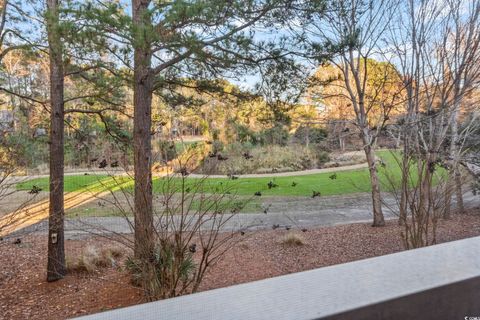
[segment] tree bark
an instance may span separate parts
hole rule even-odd
[[[454,106],[453,117],[451,127],[452,136],[451,137],[450,152],[450,156],[452,159],[453,166],[451,174],[451,180],[453,184],[455,189],[456,199],[456,210],[459,214],[464,212],[463,196],[462,187],[461,174],[459,166],[459,151],[457,146],[459,138],[458,135],[458,119],[459,103],[455,102]],[[450,192],[450,199],[453,193],[454,192]]]
[[[48,253],[47,274],[47,281],[55,281],[64,277],[66,273],[66,269],[64,245],[64,132],[64,90],[63,51],[61,39],[59,31],[59,14],[58,9],[59,5],[58,0],[47,0],[47,27],[49,47],[50,71],[50,96],[51,106],[50,151],[50,191]]]
[[[454,172],[455,178],[455,186],[456,200],[456,204],[457,212],[461,214],[465,212],[464,204],[463,199],[462,182],[462,178],[459,166],[457,162],[456,167]]]
[[[153,202],[151,164],[152,159],[151,138],[152,78],[150,72],[152,55],[146,32],[148,26],[151,26],[151,21],[148,12],[148,6],[150,1],[138,0],[133,0],[132,3],[134,25],[137,27],[136,39],[134,43],[134,130],[133,138],[134,140],[134,175],[135,179],[134,196],[134,217],[135,221],[134,240],[135,244],[134,251],[135,257],[142,259],[148,259],[152,253],[154,245],[153,242],[154,231],[153,222]]]
[[[451,217],[451,209],[452,189],[451,182],[453,181],[451,172],[449,172],[446,182],[445,187],[444,193],[445,195],[444,202],[443,219],[450,219]]]
[[[382,200],[380,190],[380,184],[376,167],[375,149],[376,141],[379,132],[371,134],[368,119],[368,112],[365,105],[365,82],[360,75],[360,66],[355,64],[355,61],[353,49],[350,49],[346,65],[343,70],[344,80],[351,99],[357,122],[357,125],[360,129],[360,135],[363,143],[363,147],[366,155],[367,163],[369,167],[370,179],[371,185],[373,217],[373,227],[385,226],[385,223],[382,208]],[[366,59],[364,59],[363,71],[366,77],[368,74]],[[350,84],[350,72],[354,83],[354,89]]]
[[[368,145],[364,147],[366,156],[369,169],[371,186],[372,188],[372,196],[373,218],[373,222],[372,226],[376,227],[385,225],[384,216],[383,217],[381,198],[380,188],[380,184],[376,167],[376,159],[374,151],[371,146]]]
[[[407,138],[405,134],[405,145],[404,143],[402,162],[401,168],[402,172],[401,185],[401,194],[399,208],[399,225],[404,225],[406,224],[408,205],[407,201],[409,184],[408,185],[409,177],[409,163],[407,153],[408,155],[408,146],[409,140],[408,142]]]
[[[455,105],[452,117],[453,117],[451,125],[451,137],[449,154],[451,167],[448,173],[447,183],[445,187],[445,207],[444,211],[443,218],[448,219],[451,215],[451,205],[453,193],[455,193],[456,197],[456,211],[460,213],[464,212],[463,195],[462,187],[461,174],[459,166],[459,152],[457,147],[458,139],[458,103],[455,103]]]

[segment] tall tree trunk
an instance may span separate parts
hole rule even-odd
[[[461,174],[459,166],[459,149],[457,145],[459,140],[458,133],[458,119],[459,103],[455,101],[454,111],[451,127],[452,136],[451,139],[450,152],[450,156],[452,159],[453,166],[451,174],[452,187],[454,186],[456,197],[456,208],[458,213],[464,213],[463,195],[462,188]],[[453,193],[454,192],[450,192],[450,198]]]
[[[460,213],[464,213],[465,211],[463,199],[462,182],[462,176],[460,170],[459,164],[457,162],[454,174],[456,176],[454,177],[455,183],[456,203],[457,212]]]
[[[341,135],[343,134],[340,134],[338,139],[339,143],[340,150],[343,152],[345,151],[345,138]]]
[[[142,259],[148,259],[152,253],[154,232],[153,223],[153,207],[152,182],[151,163],[152,159],[151,140],[151,116],[152,94],[152,77],[149,72],[151,65],[151,58],[152,56],[150,46],[147,40],[147,30],[151,23],[150,17],[148,13],[148,6],[150,1],[140,0],[132,0],[133,18],[134,23],[137,28],[134,55],[134,132],[133,136],[134,142],[134,171],[135,183],[134,192],[135,244],[134,253],[137,258]]]
[[[367,162],[369,169],[371,187],[373,218],[373,227],[377,227],[384,226],[385,224],[382,208],[382,201],[380,189],[380,182],[378,176],[376,165],[375,147],[378,133],[371,133],[367,115],[368,113],[365,104],[365,99],[366,95],[365,91],[364,82],[360,74],[360,66],[354,63],[354,56],[353,49],[349,50],[350,56],[347,69],[346,67],[347,72],[344,72],[345,79],[345,83],[350,94],[357,121],[357,125],[360,129],[360,133]],[[349,72],[351,72],[352,78],[355,85],[355,90],[349,84]],[[367,78],[368,73],[366,62],[363,66],[363,72]]]
[[[50,192],[48,253],[47,276],[47,281],[54,281],[63,278],[66,273],[66,269],[64,245],[64,91],[63,50],[59,30],[59,14],[58,9],[59,5],[58,0],[47,0],[47,25],[49,48],[50,70],[50,96],[51,106],[50,151]]]
[[[305,144],[307,148],[309,147],[310,139],[310,125],[311,124],[307,123],[306,130],[306,139]]]
[[[452,188],[453,176],[451,170],[448,174],[447,180],[446,180],[444,193],[445,195],[444,202],[443,219],[450,219],[451,217],[451,206],[452,192]]]
[[[396,138],[395,141],[395,149],[399,149],[401,144],[401,139],[402,135],[401,131]]]
[[[381,197],[380,188],[380,184],[376,167],[376,159],[374,151],[371,146],[366,144],[364,148],[366,156],[369,169],[371,186],[372,188],[372,196],[373,218],[373,222],[372,226],[384,226],[385,224],[384,218],[382,210]]]
[[[409,184],[408,185],[409,177],[409,160],[408,162],[409,157],[407,156],[408,152],[408,143],[409,143],[405,134],[403,153],[402,160],[401,170],[402,175],[401,182],[401,194],[399,208],[399,225],[404,225],[406,224],[408,205],[407,201]]]

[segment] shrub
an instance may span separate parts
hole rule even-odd
[[[214,140],[212,144],[212,151],[213,153],[217,153],[220,152],[224,150],[224,144],[219,140]]]
[[[234,142],[232,143],[227,145],[224,149],[225,152],[230,156],[241,156],[246,152],[248,152],[254,148],[254,146],[252,143],[248,142],[240,143],[242,142]]]
[[[229,157],[227,161],[220,161],[216,158],[205,157],[201,167],[197,168],[197,172],[208,174],[237,174],[258,173],[281,172],[297,171],[316,168],[329,160],[329,153],[313,146],[308,148],[298,145],[281,146],[275,145],[259,146],[252,148],[251,144],[240,144],[236,143],[227,147],[222,155]]]
[[[174,141],[162,140],[161,139],[158,143],[158,147],[163,161],[166,162],[170,161],[176,158],[177,157],[177,153]]]
[[[315,158],[317,162],[317,166],[319,167],[324,164],[330,161],[330,156],[328,152],[323,149],[320,145],[319,145],[316,144],[312,146],[313,153],[315,154]]]
[[[281,126],[278,125],[271,128],[265,130],[259,133],[258,138],[262,145],[279,145],[284,146],[288,143],[289,134],[287,130]]]
[[[306,143],[308,136],[308,142],[314,144],[318,144],[326,140],[328,134],[327,130],[323,128],[313,127],[302,126],[296,129],[293,137],[294,137],[295,142],[303,144]]]
[[[155,298],[165,298],[176,295],[171,292],[176,290],[177,286],[187,286],[192,281],[195,274],[196,266],[193,259],[193,253],[191,249],[187,247],[178,247],[175,242],[168,239],[164,239],[157,244],[151,259],[147,265],[141,261],[130,256],[126,262],[126,267],[132,275],[132,280],[133,284],[138,286],[142,285],[142,280],[147,276],[149,280],[148,285],[148,290],[155,293]]]
[[[305,241],[303,237],[301,235],[291,232],[290,232],[282,238],[281,243],[288,246],[301,246],[305,245]]]
[[[148,300],[154,300],[168,298],[198,291],[200,285],[206,273],[237,241],[240,232],[224,232],[226,223],[242,210],[246,202],[239,202],[232,192],[232,187],[225,186],[220,190],[204,192],[206,179],[169,177],[163,178],[163,194],[160,198],[161,208],[155,212],[155,225],[152,237],[154,244],[152,248],[141,247],[142,252],[140,256],[127,258],[126,267],[131,273],[133,283],[142,287]]]
[[[43,164],[48,163],[48,137],[44,136],[36,138],[33,138],[21,132],[12,132],[14,133],[0,134],[0,157],[3,158],[3,155],[8,155],[8,164],[13,165],[19,168],[22,167],[35,168]]]
[[[67,257],[67,269],[72,272],[85,273],[91,273],[95,272],[98,268],[105,268],[115,266],[117,265],[117,260],[123,256],[123,252],[120,248],[114,247],[104,248],[100,250],[97,248],[89,246],[79,255],[75,258]]]
[[[256,133],[245,125],[238,124],[234,124],[235,132],[236,132],[237,140],[242,143],[248,142],[254,144],[258,143]]]
[[[471,187],[473,195],[480,195],[480,180],[476,180],[478,181],[473,181],[471,185]]]

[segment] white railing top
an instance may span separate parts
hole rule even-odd
[[[201,320],[232,319],[244,320],[267,319],[285,320],[322,319],[329,316],[353,310],[466,280],[480,277],[480,237],[476,237],[369,259],[302,272],[204,292],[125,308],[83,317],[82,320],[93,320],[108,319],[125,320],[140,319],[144,320],[155,319]]]

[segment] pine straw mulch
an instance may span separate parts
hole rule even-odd
[[[399,235],[401,230],[394,221],[390,221],[385,228],[373,228],[366,224],[356,224],[328,227],[312,228],[306,231],[281,229],[251,232],[245,235],[243,241],[234,246],[209,273],[201,286],[201,290],[207,290],[340,263],[393,253],[403,250]],[[32,235],[22,238],[21,244],[14,244],[11,239],[0,242],[0,319],[62,319],[127,306],[144,302],[141,291],[130,284],[128,274],[120,267],[99,268],[91,273],[74,273],[59,281],[52,283],[45,282],[46,266],[46,236]],[[453,219],[440,222],[437,238],[439,243],[480,235],[480,209],[470,211],[468,215],[457,215]],[[90,238],[81,240],[66,240],[66,249],[69,256],[74,256],[89,246],[106,247],[116,245],[99,238]],[[299,239],[303,244],[285,244],[285,238],[293,233],[295,242]]]

